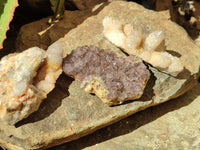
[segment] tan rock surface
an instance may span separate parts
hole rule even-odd
[[[178,98],[164,103],[157,106],[146,109],[116,123],[105,128],[99,130],[89,135],[68,143],[58,146],[50,148],[49,150],[67,150],[65,149],[76,150],[78,149],[85,150],[136,150],[134,149],[143,150],[184,150],[182,149],[191,150],[200,150],[200,130],[199,132],[200,124],[200,90],[200,84],[199,84],[185,94]]]
[[[65,51],[65,54],[70,53],[70,51],[78,46],[94,44],[93,45],[103,48],[110,48],[120,55],[124,55],[122,52],[103,37],[102,28],[103,30],[102,22],[103,18],[108,15],[122,19],[127,22],[135,22],[135,26],[142,28],[144,32],[148,33],[152,30],[159,29],[163,29],[168,38],[166,38],[167,48],[171,51],[175,51],[175,54],[182,55],[181,58],[186,68],[191,72],[192,76],[186,72],[178,79],[157,71],[153,68],[150,67],[153,73],[151,79],[148,84],[143,95],[139,100],[115,107],[109,107],[104,104],[95,96],[89,94],[80,89],[80,84],[77,82],[72,82],[71,78],[61,75],[56,84],[56,88],[49,94],[47,99],[42,103],[38,111],[29,116],[28,118],[20,122],[15,126],[7,126],[0,124],[0,143],[4,148],[13,149],[19,148],[24,149],[34,149],[50,147],[56,145],[76,139],[117,121],[141,110],[156,104],[160,103],[177,96],[185,92],[195,84],[194,78],[199,71],[200,57],[200,49],[196,46],[183,29],[170,21],[161,14],[151,11],[145,9],[139,5],[129,2],[120,2],[113,2],[106,7],[96,16],[91,17],[85,21],[75,29],[71,30],[62,40]],[[186,94],[184,102],[171,101],[169,106],[161,108],[158,106],[156,110],[151,114],[151,109],[147,110],[147,117],[145,117],[145,113],[139,116],[135,123],[129,126],[135,126],[135,129],[146,123],[152,124],[150,122],[164,114],[178,108],[183,109],[188,103]],[[141,131],[141,141],[145,136],[144,131]],[[142,123],[137,123],[137,120],[145,121]],[[192,97],[188,99],[191,101],[197,96]],[[154,140],[149,132],[148,136],[153,140]],[[120,129],[128,129],[126,126]],[[180,134],[180,138],[184,138],[185,137]],[[111,131],[114,135],[117,132]],[[182,133],[179,129],[176,131]],[[170,124],[170,120],[166,125]],[[159,113],[159,108],[162,111]],[[186,136],[185,141],[188,141]],[[198,105],[194,103],[195,107]],[[153,115],[159,115],[156,117]],[[198,112],[196,116],[198,117]],[[134,120],[134,115],[132,119]]]
[[[149,99],[150,95],[143,95],[142,99],[119,107],[110,107],[102,103],[100,99],[95,96],[91,95],[80,89],[80,84],[77,82],[72,82],[72,79],[63,75],[58,79],[56,87],[48,96],[47,100],[44,100],[37,112],[34,113],[14,126],[7,126],[0,124],[1,133],[0,136],[1,141],[6,142],[11,144],[2,145],[3,143],[1,145],[8,149],[12,149],[12,146],[17,146],[23,149],[33,149],[44,148],[59,144],[76,139],[87,134],[91,133],[96,130],[119,120],[146,107],[153,102]],[[147,87],[147,91],[151,89],[151,87]],[[68,87],[70,84],[69,91],[68,93]]]

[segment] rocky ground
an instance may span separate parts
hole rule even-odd
[[[50,148],[49,150],[64,150],[68,149],[73,150],[77,150],[81,149],[88,150],[95,150],[93,149],[102,150],[114,150],[112,149],[120,150],[124,149],[125,150],[167,150],[171,149],[178,150],[196,150],[200,149],[200,137],[199,139],[200,131],[200,113],[199,109],[200,103],[200,97],[199,95],[200,83],[191,90],[182,96],[176,99],[171,100],[157,106],[146,109],[118,122],[105,128],[99,130],[90,135],[86,136],[74,141],[58,146]]]
[[[60,39],[67,54],[77,46],[93,44],[102,48],[110,48],[118,54],[123,55],[120,49],[110,43],[103,37],[102,30],[102,19],[108,15],[121,18],[127,22],[133,22],[137,28],[142,28],[143,32],[147,33],[157,29],[163,29],[167,37],[166,43],[168,49],[182,55],[182,60],[190,75],[187,70],[178,78],[176,78],[163,74],[152,68],[152,71],[155,77],[151,77],[150,83],[143,97],[137,101],[114,107],[109,107],[104,104],[95,96],[86,93],[79,88],[79,83],[74,81],[70,78],[63,75],[59,78],[55,89],[50,93],[48,98],[43,102],[38,111],[34,113],[24,120],[13,126],[8,126],[0,125],[0,143],[3,148],[14,149],[45,149],[49,147],[50,150],[57,149],[61,150],[68,149],[72,150],[81,149],[140,149],[200,149],[200,113],[199,109],[200,105],[200,84],[196,81],[198,75],[200,56],[200,48],[197,46],[200,40],[197,35],[198,30],[193,30],[189,33],[193,40],[188,35],[184,29],[176,24],[171,22],[168,11],[158,12],[150,11],[137,4],[124,2],[103,3],[96,6],[95,5],[103,1],[79,1],[74,0],[73,6],[70,0],[69,4],[72,9],[80,9],[75,11],[66,11],[62,19],[49,26],[47,23],[48,17],[26,25],[21,28],[16,40],[15,47],[9,51],[3,51],[1,55],[14,51],[22,51],[30,47],[35,46],[45,49],[55,41]],[[188,90],[190,87],[194,87],[183,95],[176,99],[172,99]],[[158,1],[154,7],[159,8],[160,2]],[[167,9],[166,4],[162,9]],[[143,111],[136,113],[142,109]],[[150,107],[154,105],[158,106]],[[63,145],[55,146],[59,144]],[[150,108],[143,110],[148,107]]]

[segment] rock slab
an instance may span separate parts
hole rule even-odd
[[[160,150],[167,150],[171,149],[180,150],[186,149],[193,150],[199,150],[200,148],[200,109],[199,110],[200,104],[200,84],[199,84],[193,88],[185,94],[176,99],[168,101],[164,103],[147,109],[137,113],[118,122],[79,139],[74,141],[50,148],[49,150],[67,150],[65,149],[75,150],[79,149],[84,150],[95,150],[93,149],[102,150],[108,149],[123,150],[121,149],[130,150],[136,150],[134,149],[143,150],[153,150],[151,149]]]
[[[100,99],[95,96],[89,94],[80,89],[80,83],[64,75],[61,75],[56,84],[56,88],[49,94],[47,99],[44,100],[38,111],[29,116],[28,118],[20,122],[14,126],[6,126],[0,123],[0,142],[2,147],[9,149],[43,149],[79,138],[93,132],[98,129],[99,129],[146,108],[166,101],[182,94],[191,88],[195,83],[195,81],[198,76],[200,61],[200,50],[188,36],[184,30],[180,27],[166,18],[162,17],[162,14],[147,10],[137,4],[130,2],[117,1],[111,3],[107,6],[97,15],[89,18],[76,28],[67,33],[61,41],[65,50],[65,55],[69,54],[72,50],[79,46],[88,45],[94,45],[106,49],[108,48],[120,55],[124,55],[121,50],[111,44],[108,40],[104,38],[102,31],[103,31],[102,21],[104,17],[108,15],[123,20],[128,23],[132,22],[137,27],[142,29],[144,33],[148,33],[154,30],[163,30],[166,35],[166,39],[167,49],[175,55],[180,55],[186,69],[186,71],[177,78],[164,74],[149,66],[152,72],[152,76],[148,83],[143,96],[139,99],[119,106],[109,107],[101,102]]]

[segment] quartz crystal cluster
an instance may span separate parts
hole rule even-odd
[[[17,122],[29,116],[33,112],[37,110],[42,100],[46,98],[48,93],[54,88],[56,80],[62,71],[61,66],[62,62],[63,52],[60,43],[56,42],[48,48],[47,52],[37,47],[33,47],[26,50],[20,53],[14,53],[3,57],[0,62],[0,120],[7,124],[13,125]]]
[[[143,93],[145,87],[148,80],[150,76],[150,73],[147,68],[139,58],[131,56],[118,56],[114,53],[109,50],[104,50],[94,46],[82,46],[75,49],[68,55],[64,58],[63,63],[63,70],[65,74],[74,78],[81,81],[81,86],[85,91],[90,93],[94,93],[104,102],[110,105],[120,104],[127,100],[131,100],[140,98]]]
[[[139,57],[145,61],[161,71],[165,72],[174,76],[176,76],[181,72],[182,72],[184,68],[179,58],[172,55],[165,51],[165,46],[164,33],[161,31],[155,31],[146,36],[145,37],[139,29],[134,29],[132,24],[124,24],[118,20],[114,19],[111,17],[106,16],[103,21],[104,32],[103,30],[103,32],[105,37],[112,43],[121,48],[130,55],[134,55]]]

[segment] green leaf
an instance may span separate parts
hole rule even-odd
[[[18,5],[18,0],[0,0],[0,50],[3,46],[3,42],[6,37],[6,32],[9,28],[9,24],[11,21],[13,17],[15,9]]]
[[[54,14],[51,19],[50,18],[48,22],[50,23],[54,20],[57,19],[64,14],[64,9],[65,11],[64,4],[65,0],[50,0],[50,1],[52,5],[52,9],[54,13]]]

